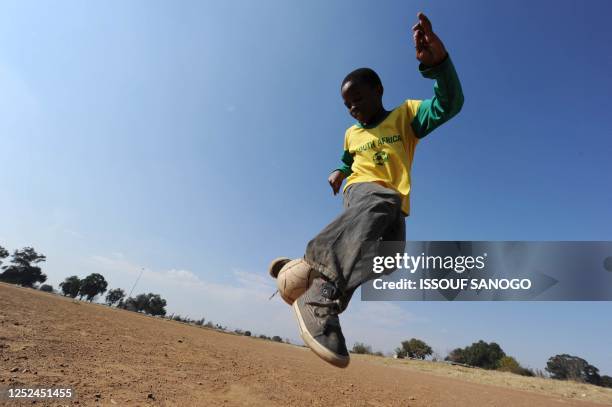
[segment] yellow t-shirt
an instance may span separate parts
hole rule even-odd
[[[360,182],[377,182],[398,192],[402,198],[402,211],[405,215],[409,215],[410,205],[409,197],[411,186],[410,172],[416,146],[419,140],[414,133],[411,124],[421,103],[421,100],[406,100],[403,104],[391,111],[381,123],[371,128],[354,125],[346,130],[344,144],[344,150],[352,156],[353,160],[351,167],[352,173],[347,179],[345,189],[352,184]]]

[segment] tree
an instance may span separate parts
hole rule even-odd
[[[364,344],[365,343],[356,342],[353,346],[351,352],[357,354],[371,354],[372,352],[371,346]]]
[[[591,365],[585,360],[576,356],[572,356],[568,354],[561,354],[549,358],[545,370],[548,371],[553,379],[566,380],[571,380],[599,385],[601,381],[601,377],[599,375],[599,369]]]
[[[419,359],[424,359],[433,353],[432,348],[423,341],[412,337],[409,341],[404,341],[401,343],[401,347],[396,349],[396,354],[398,358],[403,358],[407,357]]]
[[[244,332],[244,336],[249,336],[250,338],[251,334],[251,331],[248,330]]]
[[[21,250],[15,250],[11,259],[11,265],[2,267],[5,271],[0,276],[0,281],[4,281],[12,284],[16,284],[27,287],[33,287],[36,282],[43,283],[47,280],[47,275],[43,274],[40,267],[33,265],[46,261],[46,256],[39,254],[31,247],[26,247]],[[6,250],[2,248],[4,253]]]
[[[457,348],[452,351],[449,354],[444,360],[448,361],[455,363],[460,363],[465,365],[466,361],[463,349],[459,348]]]
[[[39,287],[39,290],[46,292],[53,292],[53,288],[52,285],[46,284],[44,284]]]
[[[2,263],[2,259],[3,259],[9,256],[9,253],[4,247],[0,246],[0,266]]]
[[[445,359],[453,362],[466,364],[487,369],[496,369],[500,361],[506,354],[496,342],[487,343],[482,340],[462,349],[458,348],[454,350]]]
[[[14,265],[27,266],[31,266],[31,263],[35,264],[46,261],[46,256],[39,254],[31,247],[25,247],[21,250],[17,250],[13,253],[11,261]]]
[[[487,343],[481,340],[464,349],[465,359],[466,357],[466,363],[472,366],[481,367],[487,369],[495,369],[502,358],[506,355],[498,344],[494,342]]]
[[[59,285],[61,289],[64,296],[68,296],[74,299],[79,293],[81,284],[81,280],[75,275],[66,278],[63,282]]]
[[[115,289],[109,290],[105,298],[105,302],[110,306],[112,306],[116,304],[118,304],[122,301],[126,294],[125,293],[122,289],[119,288]]]
[[[141,312],[146,312],[148,305],[149,299],[148,295],[143,293],[136,296],[134,300],[134,304],[136,308],[136,311]],[[178,316],[177,314],[179,322],[183,320],[182,319],[179,314]]]
[[[106,290],[108,284],[102,275],[97,273],[92,273],[81,281],[79,292],[80,299],[85,296],[87,300],[91,302],[95,296],[99,294],[103,294]]]
[[[136,296],[135,298],[129,297],[125,302],[124,308],[132,311],[141,312],[155,316],[158,315],[162,316],[166,315],[165,307],[167,304],[166,300],[162,298],[159,294],[150,293],[146,294],[143,293]],[[183,318],[179,315],[173,315],[172,319],[183,322],[190,322],[189,318]],[[202,323],[205,321],[202,318]]]
[[[166,300],[162,298],[159,294],[155,294],[149,293],[148,296],[148,302],[146,308],[145,306],[145,311],[149,314],[155,316],[157,315],[164,316],[166,313],[165,307],[167,304]]]

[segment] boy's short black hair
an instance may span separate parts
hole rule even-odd
[[[367,84],[373,87],[382,86],[380,78],[376,72],[370,68],[363,67],[365,68],[359,68],[349,73],[344,79],[341,85],[342,89],[347,82],[363,83]]]

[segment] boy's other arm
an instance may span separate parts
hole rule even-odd
[[[455,115],[460,111],[463,105],[464,98],[460,82],[452,62],[441,41],[433,31],[431,23],[423,13],[418,13],[419,22],[413,27],[416,56],[420,63],[419,70],[424,77],[435,80],[433,98],[422,101],[411,124],[417,138],[422,138]]]
[[[349,151],[344,151],[343,155],[341,159],[342,165],[331,173],[328,178],[328,182],[333,190],[333,194],[336,195],[339,191],[342,183],[345,178],[349,176],[352,172],[351,166],[353,162],[353,158]]]

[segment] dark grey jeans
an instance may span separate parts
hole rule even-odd
[[[344,211],[308,243],[304,258],[309,264],[337,286],[341,294],[340,302],[344,311],[354,292],[360,285],[377,276],[372,270],[372,258],[376,255],[393,255],[392,253],[384,254],[379,246],[381,241],[405,242],[405,217],[401,211],[401,198],[395,191],[373,182],[351,184],[344,192]],[[394,244],[394,250],[403,250],[403,243]]]

